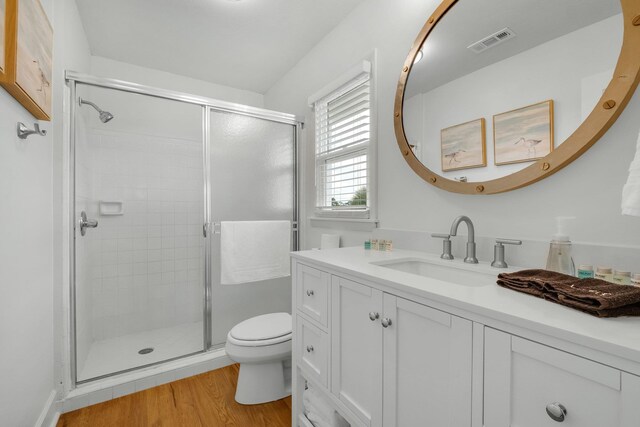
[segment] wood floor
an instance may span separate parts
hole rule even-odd
[[[146,390],[71,412],[62,415],[56,427],[73,427],[80,426],[95,427],[130,426],[134,427],[143,426],[209,427],[226,426],[253,427],[267,426],[272,427],[291,426],[291,397],[261,405],[239,405],[234,398],[239,365],[232,365],[227,367]]]

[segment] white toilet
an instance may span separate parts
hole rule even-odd
[[[256,404],[279,400],[291,394],[291,375],[287,371],[290,367],[292,348],[292,319],[290,313],[273,313],[254,317],[237,324],[228,334],[225,349],[228,356],[234,361],[240,364],[240,369],[235,398],[238,403],[245,404]]]

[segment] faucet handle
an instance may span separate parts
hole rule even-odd
[[[443,251],[440,257],[442,259],[449,260],[453,260],[454,258],[452,254],[451,247],[451,242],[450,237],[452,237],[448,234],[447,234],[434,233],[430,235],[435,238],[439,238],[443,239]]]
[[[517,245],[521,245],[523,241],[519,240],[507,239],[497,238],[496,240],[496,244],[499,245],[504,244]]]
[[[504,244],[517,245],[521,245],[523,241],[519,240],[507,239],[497,238],[496,243],[494,247],[494,259],[490,266],[497,268],[507,268],[508,266],[505,260],[505,249]]]
[[[449,240],[451,236],[449,234],[437,233],[433,233],[432,232],[431,237],[436,238],[440,238],[444,239]]]

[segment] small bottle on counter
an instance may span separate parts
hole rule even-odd
[[[385,251],[392,251],[393,247],[392,242],[392,240],[386,240],[385,245]]]
[[[594,273],[593,266],[591,265],[580,265],[578,269],[577,276],[577,277],[581,279],[588,278],[594,278]]]
[[[371,248],[371,242],[370,240],[366,240],[364,243],[364,249],[366,250],[370,250]]]
[[[622,285],[631,285],[631,272],[630,272],[615,270],[613,277],[613,283],[619,284]]]
[[[612,269],[608,267],[598,266],[595,272],[594,277],[598,279],[610,282],[614,281],[613,280],[613,273]]]
[[[379,250],[379,241],[376,239],[372,239],[370,243],[371,243],[371,250]]]
[[[568,223],[574,219],[574,217],[556,217],[557,225],[557,231],[550,243],[548,256],[546,266],[546,270],[562,273],[573,276],[576,274],[574,262],[571,253],[572,245],[567,231]]]
[[[640,287],[640,273],[635,273],[631,278],[631,285]]]

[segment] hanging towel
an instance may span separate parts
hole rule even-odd
[[[228,285],[266,280],[290,275],[291,221],[222,221],[221,226],[221,284]]]
[[[627,182],[623,188],[622,197],[622,214],[625,215],[640,216],[640,135],[639,133],[636,149],[635,157],[629,168],[629,174]]]

